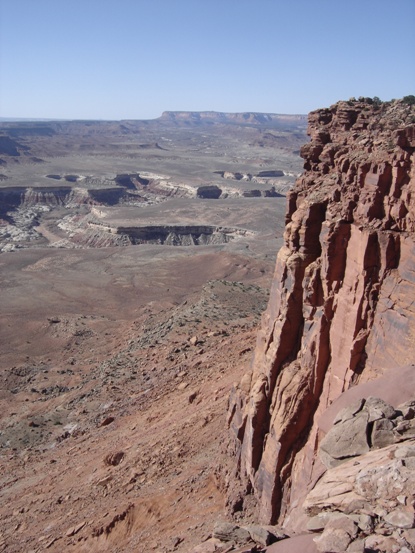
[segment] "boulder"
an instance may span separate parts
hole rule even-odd
[[[314,539],[316,544],[318,552],[342,553],[346,552],[352,540],[349,534],[342,528],[326,528],[320,537]]]
[[[242,543],[247,542],[251,540],[251,536],[249,531],[234,524],[225,522],[217,522],[214,527],[213,533],[213,537],[223,542],[229,542]]]
[[[398,528],[409,529],[414,528],[415,524],[414,512],[412,508],[410,509],[397,509],[390,512],[384,516],[384,521],[391,525]]]
[[[381,419],[393,419],[396,415],[395,409],[381,398],[371,396],[366,399],[364,406],[365,410],[369,412],[368,413],[369,417],[368,422],[372,422]]]
[[[411,419],[413,420],[405,420],[400,422],[396,427],[396,435],[399,440],[405,440],[411,438],[415,438],[415,419]]]
[[[354,416],[345,419],[338,422],[325,437],[320,444],[320,457],[324,464],[329,468],[348,458],[366,453],[370,449],[367,440],[367,429],[369,418],[367,411],[358,411]]]
[[[333,425],[345,422],[351,419],[358,413],[362,410],[365,403],[365,398],[361,398],[340,410],[333,421]]]
[[[373,448],[380,448],[385,447],[394,443],[395,441],[395,436],[393,431],[394,427],[393,423],[388,419],[379,419],[374,421],[371,436],[371,443]]]
[[[273,529],[272,527],[268,527],[257,525],[247,525],[242,528],[249,532],[250,536],[253,541],[262,545],[267,546],[279,540],[286,538],[287,536],[282,530],[278,529]]]
[[[322,534],[314,540],[318,550],[324,552],[329,551],[332,553],[341,553],[345,552],[352,541],[356,538],[358,530],[357,524],[350,518],[343,515],[329,520],[326,525]]]

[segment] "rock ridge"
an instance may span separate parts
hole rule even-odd
[[[230,512],[251,511],[262,524],[278,524],[297,531],[304,521],[301,508],[307,493],[326,469],[315,453],[325,434],[319,427],[319,421],[327,408],[347,390],[407,365],[413,360],[415,311],[411,303],[415,293],[414,195],[415,107],[400,101],[387,102],[348,101],[310,113],[308,132],[312,140],[301,149],[305,171],[287,197],[285,243],[278,254],[268,308],[264,315],[251,368],[231,393],[228,417],[232,438],[231,451],[236,460],[232,474],[228,475],[228,505]]]
[[[193,112],[185,111],[166,111],[161,114],[160,120],[168,120],[176,123],[195,124],[211,124],[224,123],[228,124],[232,123],[246,125],[264,125],[274,126],[291,124],[295,125],[305,120],[305,115],[299,114],[281,114],[252,112],[232,113],[226,112],[204,111]]]

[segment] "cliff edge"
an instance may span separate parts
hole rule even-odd
[[[351,391],[380,382],[375,395],[396,406],[415,397],[414,359],[415,346],[415,107],[397,99],[391,102],[355,101],[343,102],[310,113],[308,131],[312,140],[301,149],[305,170],[287,199],[285,244],[278,254],[269,304],[263,318],[252,366],[231,394],[228,418],[233,438],[232,453],[236,458],[234,474],[229,477],[229,511],[251,513],[263,524],[279,524],[293,531],[304,527],[303,504],[307,494],[326,470],[316,451],[331,426],[337,411],[346,404]]]

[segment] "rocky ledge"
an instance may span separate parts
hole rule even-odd
[[[320,459],[328,469],[308,495],[302,506],[310,517],[306,529],[316,532],[323,532],[314,540],[318,551],[335,551],[340,553],[347,551],[399,551],[404,547],[411,551],[415,545],[415,515],[413,498],[415,494],[415,400],[409,400],[395,409],[380,398],[370,396],[366,399],[360,399],[341,410],[336,417],[333,426],[322,441],[319,450]]]
[[[401,462],[400,446],[395,440],[405,422],[396,423],[388,416],[371,426],[369,442],[365,410],[359,409],[353,416],[365,429],[366,451],[326,451],[326,467],[317,454],[319,448],[324,451],[335,416],[334,407],[349,402],[351,390],[362,390],[367,403],[369,382],[386,382],[377,395],[386,401],[395,388],[402,390],[401,397],[389,401],[394,407],[415,397],[414,367],[409,364],[414,360],[415,286],[415,205],[414,198],[415,106],[401,100],[384,103],[369,101],[342,102],[310,114],[308,132],[312,140],[301,149],[305,170],[287,199],[285,243],[278,255],[269,304],[263,318],[252,366],[232,392],[228,418],[232,436],[231,452],[234,457],[234,470],[227,477],[229,511],[236,517],[252,516],[262,524],[278,524],[289,532],[303,531],[308,523],[306,509],[313,511],[311,500],[328,478],[340,478],[336,471],[356,468],[354,455],[363,455],[368,466],[376,456],[385,456],[394,464]],[[403,504],[385,508],[391,525],[391,512],[408,509],[411,498]],[[344,551],[327,545],[320,545],[320,551]],[[359,534],[354,529],[346,549]],[[373,442],[382,448],[372,452]],[[335,507],[324,505],[322,511]],[[360,525],[354,519],[350,525]]]

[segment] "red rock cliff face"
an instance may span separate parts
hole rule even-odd
[[[235,441],[236,478],[241,487],[230,486],[230,510],[255,502],[258,519],[263,523],[278,523],[294,529],[301,524],[301,508],[304,497],[323,470],[315,455],[322,434],[317,423],[325,409],[348,388],[380,376],[390,369],[413,362],[415,351],[415,163],[415,108],[398,101],[377,105],[360,102],[340,102],[328,109],[317,110],[309,115],[309,131],[312,140],[301,149],[305,171],[288,197],[284,246],[278,254],[269,305],[262,322],[251,372],[244,376],[240,385],[233,391],[230,402],[229,421]]]

